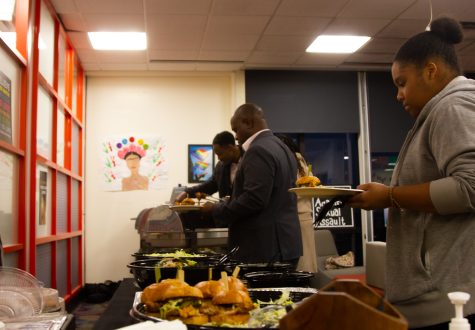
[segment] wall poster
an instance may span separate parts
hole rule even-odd
[[[11,102],[11,81],[4,73],[0,71],[0,139],[9,143],[12,143],[12,125]]]
[[[110,191],[126,191],[139,190],[160,189],[165,188],[164,181],[168,180],[168,170],[166,169],[165,144],[161,138],[153,137],[146,138],[136,137],[136,135],[131,135],[127,137],[112,137],[104,139],[101,145],[102,167],[103,190]]]
[[[212,177],[214,168],[214,158],[212,145],[207,145],[190,144],[188,147],[188,183],[197,183],[206,181]]]

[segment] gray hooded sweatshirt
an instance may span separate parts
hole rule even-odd
[[[459,76],[451,81],[447,86],[427,103],[418,116],[401,149],[391,182],[393,186],[409,185],[430,182],[430,197],[438,213],[431,213],[409,210],[390,209],[390,214],[387,235],[386,293],[388,300],[405,315],[409,322],[410,327],[420,327],[449,321],[454,315],[454,310],[447,296],[447,292],[460,291],[470,293],[472,298],[464,308],[465,314],[475,314],[475,81]]]

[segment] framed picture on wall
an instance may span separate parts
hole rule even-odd
[[[213,150],[212,145],[190,144],[188,147],[188,183],[198,183],[206,181],[212,177],[214,169],[214,161]]]
[[[46,225],[47,207],[47,194],[48,184],[47,186],[48,181],[47,179],[48,173],[44,171],[40,171],[39,188],[39,214],[38,219],[39,225]]]
[[[12,143],[12,127],[11,94],[11,80],[0,70],[0,140],[6,141],[8,143]]]

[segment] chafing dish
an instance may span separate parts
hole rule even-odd
[[[203,225],[210,226],[209,219],[204,222],[200,212],[191,212],[180,214],[170,209],[168,205],[161,205],[154,208],[150,208],[142,210],[135,219],[135,227],[139,234],[140,238],[140,252],[155,252],[163,248],[185,248],[193,250],[206,247],[215,248],[223,248],[227,246],[228,232],[228,228],[212,228],[206,227],[202,229]]]

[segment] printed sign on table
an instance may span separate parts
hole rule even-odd
[[[342,206],[342,201],[337,201],[333,206],[327,213],[325,217],[322,219],[318,225],[318,229],[333,228],[350,228],[354,227],[353,209],[348,206]],[[315,222],[323,206],[329,202],[334,197],[316,197],[312,198],[313,208],[313,215],[314,227],[316,230]],[[351,188],[351,186],[331,186],[337,188]]]

